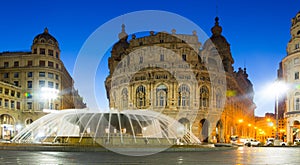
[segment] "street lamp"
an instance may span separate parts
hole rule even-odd
[[[278,124],[278,111],[279,97],[285,93],[283,92],[286,92],[288,88],[287,89],[287,85],[283,82],[278,80],[276,80],[272,87],[275,93],[275,100],[276,104],[275,102],[276,106],[275,108],[276,116],[276,135],[275,139],[278,140],[278,127],[279,129]]]

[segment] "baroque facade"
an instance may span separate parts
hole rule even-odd
[[[300,90],[299,86],[300,80],[299,76],[300,68],[300,13],[299,11],[293,19],[292,17],[292,24],[290,30],[291,38],[287,45],[287,56],[281,61],[281,65],[279,69],[279,78],[283,79],[290,87],[287,93],[285,102],[281,104],[285,105],[285,116],[287,124],[286,128],[287,138],[287,142],[293,142],[295,138],[300,138],[300,134],[298,133],[300,128]]]
[[[42,111],[45,109],[55,109],[57,110],[75,108],[83,108],[86,106],[83,102],[82,98],[79,96],[78,91],[74,89],[74,83],[72,78],[65,68],[63,63],[60,58],[59,42],[51,35],[49,33],[47,28],[45,28],[44,32],[34,37],[30,52],[4,52],[0,53],[0,121],[1,127],[0,138],[10,138],[22,127],[36,120],[46,114]]]
[[[105,84],[110,108],[115,109],[120,111],[130,109],[144,109],[156,111],[175,118],[202,141],[216,141],[229,142],[230,135],[249,136],[254,136],[250,132],[250,127],[246,126],[246,123],[254,122],[254,113],[255,105],[253,102],[253,89],[245,69],[240,68],[235,72],[233,66],[234,61],[231,54],[230,45],[222,34],[222,28],[219,24],[219,19],[216,18],[215,26],[211,30],[213,35],[203,45],[200,43],[196,32],[194,31],[190,34],[177,34],[174,28],[170,34],[165,32],[156,32],[150,31],[150,35],[138,38],[132,33],[130,41],[125,31],[125,25],[122,25],[122,31],[119,35],[119,41],[113,46],[109,60],[108,59],[110,73],[106,79]]]

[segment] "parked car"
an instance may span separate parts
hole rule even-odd
[[[261,145],[260,141],[258,141],[254,139],[247,139],[244,141],[244,145],[249,146],[247,147],[254,146],[260,146]]]
[[[298,145],[300,143],[300,139],[294,139],[294,145]]]
[[[274,146],[274,143],[275,139],[273,138],[267,138],[266,144],[264,145],[269,146]],[[278,146],[287,146],[287,143],[282,141],[281,139]]]

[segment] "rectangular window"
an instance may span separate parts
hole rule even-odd
[[[186,54],[183,54],[182,56],[182,60],[185,61],[186,61]]]
[[[0,98],[0,107],[2,107],[2,98]]]
[[[20,92],[17,92],[17,98],[20,98]]]
[[[40,48],[40,53],[41,55],[45,55],[45,49],[44,48]]]
[[[20,110],[20,102],[17,102],[17,109]]]
[[[15,61],[14,63],[14,67],[19,67],[19,61]]]
[[[39,77],[45,77],[45,72],[39,72]]]
[[[32,88],[32,81],[27,81],[27,88]]]
[[[59,69],[59,65],[57,64],[56,63],[56,68]]]
[[[48,73],[48,78],[54,79],[52,78],[54,78],[54,74],[52,73]]]
[[[40,67],[44,67],[45,65],[45,61],[41,60],[40,62],[39,60],[39,65]]]
[[[4,73],[3,76],[5,78],[9,78],[9,73]]]
[[[33,77],[33,72],[28,72],[27,75],[27,77]]]
[[[55,88],[58,89],[59,89],[59,85],[60,84],[56,83]]]
[[[15,109],[15,101],[11,101],[11,109]]]
[[[33,61],[29,60],[31,61],[27,61],[27,66],[33,66]]]
[[[4,66],[5,68],[9,67],[9,62],[4,62]]]
[[[27,109],[30,110],[32,109],[32,102],[27,102]]]
[[[39,80],[39,87],[45,87],[45,81],[43,80]]]
[[[19,82],[18,81],[14,81],[14,85],[17,86],[19,86]]]
[[[160,61],[164,61],[164,54],[161,54],[160,57]]]
[[[11,90],[11,96],[14,97],[15,95],[15,91],[13,90]]]
[[[19,78],[19,72],[15,72],[14,74],[14,78]]]
[[[58,79],[59,81],[59,75],[55,75],[57,81]]]
[[[56,58],[59,58],[59,54],[60,53],[56,52]]]
[[[0,94],[2,94],[3,89],[4,88],[0,87]]]
[[[295,49],[299,49],[299,43],[298,43],[296,44],[295,45]]]
[[[140,56],[139,62],[140,64],[143,63],[143,56]]]
[[[7,99],[5,99],[5,105],[4,103],[5,108],[9,108],[9,100]]]
[[[9,95],[9,89],[5,89],[5,95]]]
[[[53,56],[53,50],[50,50],[49,48],[48,53],[49,56]]]
[[[54,63],[50,61],[48,61],[48,67],[54,68],[52,67],[54,67]]]
[[[298,80],[299,78],[299,72],[295,72],[295,80]]]
[[[53,88],[53,82],[49,81],[48,84],[48,86],[49,88]]]
[[[35,48],[33,52],[33,54],[37,54],[37,49]]]

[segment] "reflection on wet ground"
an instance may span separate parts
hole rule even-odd
[[[121,155],[111,152],[55,152],[33,151],[14,151],[0,150],[0,164],[215,164],[254,164],[281,164],[300,164],[300,148],[296,147],[242,147],[235,150],[214,151],[192,152],[166,152],[158,153],[154,155],[139,157]]]

